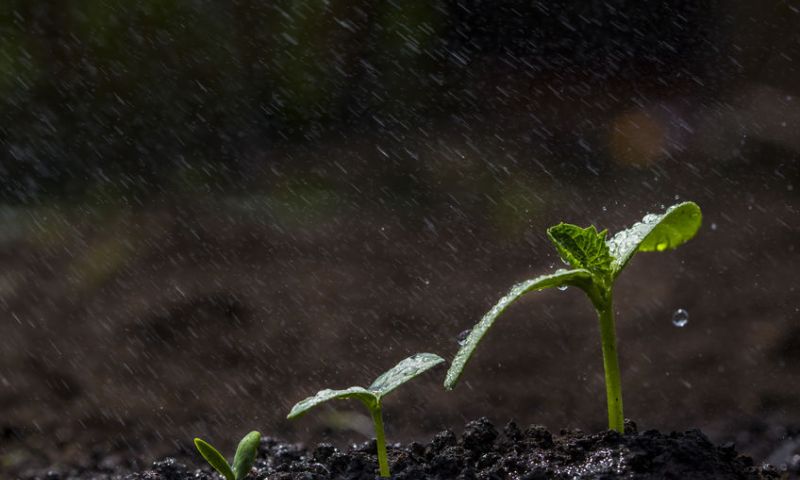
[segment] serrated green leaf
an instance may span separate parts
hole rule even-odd
[[[382,374],[372,383],[368,389],[379,397],[383,397],[400,385],[421,374],[446,360],[435,354],[429,353],[419,353],[405,359],[400,362],[394,367]]]
[[[345,389],[338,390],[328,389],[320,390],[316,395],[307,398],[295,404],[287,417],[289,419],[296,418],[315,406],[333,399],[347,399],[354,398],[359,400],[371,409],[378,399],[374,393],[360,386],[355,386]]]
[[[227,461],[215,448],[200,438],[195,438],[194,443],[198,451],[211,466],[228,480],[237,480]]]
[[[455,356],[447,373],[444,385],[446,389],[452,389],[458,381],[466,364],[472,355],[478,344],[501,313],[511,304],[526,293],[552,287],[565,286],[573,286],[586,287],[591,281],[592,275],[587,269],[575,269],[542,276],[517,284],[493,306],[473,328]]]
[[[695,235],[702,223],[702,214],[699,206],[693,202],[686,202],[669,207],[663,214],[648,214],[639,222],[627,229],[619,232],[607,242],[611,253],[614,258],[612,265],[613,276],[617,276],[636,252],[661,251],[675,248],[689,240]]]
[[[261,434],[257,431],[252,431],[242,438],[238,445],[233,462],[233,472],[236,480],[241,480],[248,474],[254,463],[260,442]]]
[[[583,228],[570,224],[562,223],[549,228],[546,233],[555,246],[560,256],[574,268],[588,270],[594,273],[608,273],[611,269],[612,258],[605,240],[607,231],[598,232],[594,226]]]

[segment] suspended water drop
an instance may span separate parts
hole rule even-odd
[[[712,231],[716,231],[717,229],[717,224],[715,223],[711,223],[710,227]]]
[[[689,313],[684,309],[680,308],[675,311],[672,317],[672,323],[677,327],[684,327],[688,323]]]
[[[461,347],[465,344],[468,337],[471,332],[471,329],[467,329],[458,334],[457,339],[456,338],[457,342]]]
[[[568,286],[566,285],[562,285],[557,287],[558,290],[564,291],[568,289]]]

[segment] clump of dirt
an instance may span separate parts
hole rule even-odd
[[[699,430],[666,434],[651,430],[639,433],[633,423],[628,422],[625,435],[610,431],[589,435],[577,430],[552,435],[545,427],[535,425],[521,430],[514,422],[507,423],[501,434],[485,417],[467,424],[460,438],[449,430],[440,432],[426,445],[415,443],[390,446],[389,454],[393,477],[397,480],[426,479],[436,480],[503,479],[533,480],[544,479],[731,479],[777,479],[782,477],[770,466],[756,466],[750,458],[738,454],[732,444],[716,446]],[[324,479],[371,480],[378,476],[375,441],[367,442],[342,451],[329,444],[321,444],[310,450],[298,444],[283,443],[271,438],[263,438],[255,465],[249,477],[253,479],[286,480],[320,480]],[[125,475],[122,468],[101,468],[101,458],[97,467],[61,473],[49,472],[35,477],[50,480],[125,477],[125,480],[211,480],[219,477],[206,466],[195,470],[169,458],[154,463],[149,470]]]

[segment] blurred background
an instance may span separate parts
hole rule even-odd
[[[758,461],[791,462],[800,445],[800,310],[799,299],[800,3],[793,1],[614,1],[598,2],[297,0],[293,1],[113,0],[51,1],[5,0],[0,8],[0,471],[9,477],[32,469],[111,458],[110,464],[147,465],[158,455],[184,452],[198,434],[228,452],[242,434],[254,428],[285,440],[347,444],[371,436],[369,419],[359,405],[341,402],[290,423],[284,417],[293,403],[321,388],[365,384],[404,357],[422,350],[452,357],[459,337],[513,284],[561,265],[544,234],[546,226],[563,221],[618,230],[677,201],[695,200],[704,210],[704,225],[696,238],[675,252],[638,255],[617,283],[616,300],[626,414],[643,428],[702,429],[716,442],[732,441]],[[390,441],[427,441],[434,432],[486,415],[493,421],[600,430],[607,422],[599,334],[593,310],[582,293],[572,289],[531,295],[511,308],[482,343],[456,391],[443,392],[439,368],[393,394],[384,407]],[[671,319],[678,308],[688,311],[688,324],[678,328]]]

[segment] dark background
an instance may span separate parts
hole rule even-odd
[[[702,428],[716,441],[732,441],[759,460],[780,461],[775,451],[797,451],[800,422],[800,312],[798,308],[798,158],[800,154],[800,3],[780,1],[656,2],[202,1],[4,1],[0,9],[0,473],[85,461],[96,452],[113,452],[134,463],[183,449],[199,434],[229,452],[240,435],[253,428],[289,440],[350,442],[371,434],[367,414],[345,401],[291,423],[283,419],[293,403],[321,388],[367,384],[379,373],[417,350],[453,356],[458,333],[472,326],[511,284],[561,265],[543,232],[559,220],[617,230],[676,201],[695,200],[704,209],[705,224],[696,238],[676,252],[638,255],[618,283],[616,298],[626,414],[648,429]],[[454,393],[441,390],[442,368],[394,393],[385,407],[389,441],[418,439],[484,414],[494,420],[600,430],[606,425],[602,367],[595,316],[587,300],[573,289],[532,295],[510,309],[487,337]],[[680,307],[691,315],[685,328],[673,327],[670,317]]]

